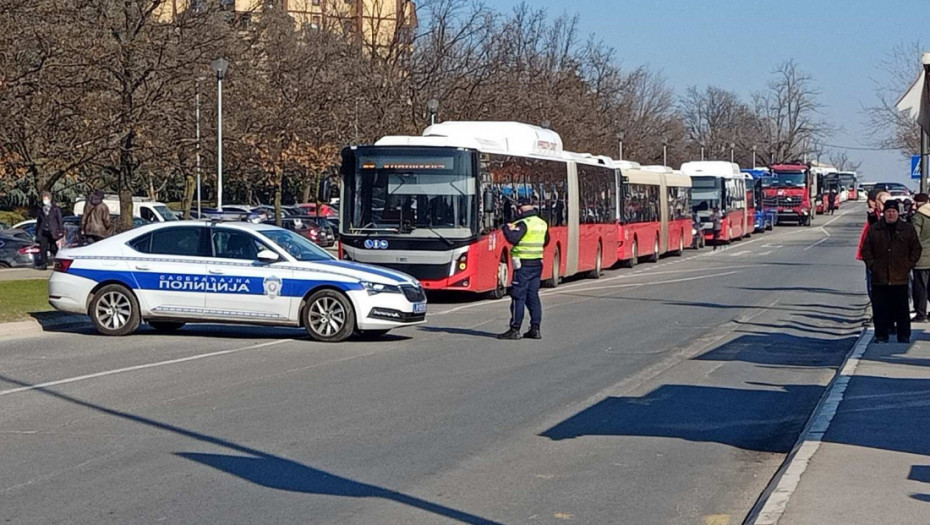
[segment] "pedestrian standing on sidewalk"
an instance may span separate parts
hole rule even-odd
[[[87,244],[92,244],[101,240],[107,236],[110,228],[110,211],[107,205],[103,202],[104,198],[104,192],[98,189],[92,194],[90,199],[86,202],[83,214],[81,218],[81,235]]]
[[[896,200],[887,200],[884,205],[883,218],[870,228],[862,250],[863,261],[872,271],[873,314],[875,319],[875,338],[877,342],[887,342],[891,329],[895,330],[898,342],[910,343],[911,325],[908,301],[908,284],[910,272],[920,260],[922,249],[914,226],[899,219],[900,207]]]
[[[714,207],[711,213],[709,218],[712,224],[713,238],[712,238],[714,246],[713,247],[713,251],[717,250],[717,246],[722,228],[722,218],[718,207]]]
[[[914,199],[916,209],[911,222],[917,233],[922,249],[922,253],[912,273],[913,284],[912,289],[912,298],[915,312],[915,316],[911,321],[922,323],[928,321],[927,311],[928,293],[928,287],[930,287],[930,195],[923,193],[918,193]]]
[[[522,337],[533,339],[541,339],[540,327],[542,315],[542,308],[539,293],[543,262],[544,247],[549,243],[548,224],[538,214],[530,199],[522,197],[518,203],[518,216],[514,222],[506,225],[502,228],[503,234],[513,248],[511,252],[514,270],[511,291],[511,313],[509,329],[496,337],[500,339],[517,340],[521,338],[520,332],[526,309],[530,310],[531,324],[530,328]]]
[[[828,211],[830,215],[834,215],[834,212],[836,208],[837,194],[836,189],[831,189],[827,196],[828,204]]]
[[[41,193],[42,201],[37,211],[36,234],[37,240],[40,246],[36,268],[40,270],[47,270],[49,252],[54,257],[58,251],[58,241],[64,237],[64,229],[62,213],[58,205],[52,201],[51,194],[47,191]]]
[[[867,216],[861,232],[856,258],[858,260],[863,260],[862,251],[870,227],[877,222],[880,218],[884,198],[882,198],[882,203],[879,203],[879,197],[883,195],[890,196],[887,192],[882,192],[874,189],[869,191],[867,198]],[[872,304],[873,316],[875,307],[872,295],[872,271],[867,265],[865,270],[866,276],[866,281],[867,293]]]

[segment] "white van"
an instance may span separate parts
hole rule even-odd
[[[133,197],[133,215],[149,222],[159,222],[176,221],[181,218],[163,203],[159,202],[143,197]],[[118,196],[108,195],[104,198],[103,203],[107,205],[111,214],[116,215],[120,215],[120,205]],[[80,199],[75,202],[73,211],[74,215],[82,215],[85,207],[85,199]]]

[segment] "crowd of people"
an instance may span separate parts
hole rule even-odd
[[[874,190],[869,193],[867,218],[861,233],[857,258],[865,263],[867,288],[872,307],[876,343],[886,343],[893,334],[899,343],[909,343],[911,336],[911,324],[928,322],[927,306],[930,283],[930,196],[923,192],[915,196],[913,206],[903,210],[901,203],[886,192]],[[913,304],[914,314],[913,319],[909,302]]]

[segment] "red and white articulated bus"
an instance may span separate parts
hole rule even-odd
[[[747,190],[746,181],[747,175],[741,172],[738,164],[722,161],[685,162],[681,167],[681,172],[690,177],[692,186],[691,198],[693,207],[697,212],[707,239],[713,239],[712,225],[709,220],[710,211],[718,207],[722,215],[722,228],[719,240],[725,242],[740,239],[751,234],[754,223],[754,209],[750,215],[747,204]]]
[[[621,201],[618,213],[619,235],[618,258],[625,267],[635,266],[640,258],[653,262],[657,261],[660,255],[666,253],[681,255],[685,247],[690,245],[692,225],[690,200],[691,182],[690,178],[665,166],[641,166],[633,162],[619,161],[614,164],[619,168]]]
[[[445,122],[428,127],[422,136],[387,136],[371,146],[354,146],[343,149],[340,219],[340,258],[389,267],[416,276],[427,290],[458,290],[503,296],[513,277],[509,246],[499,229],[514,218],[515,199],[529,197],[538,207],[540,215],[549,223],[551,240],[544,253],[543,279],[548,286],[557,286],[561,278],[585,272],[592,277],[599,277],[602,268],[616,264],[619,231],[617,225],[617,171],[608,158],[563,152],[560,135],[548,129],[514,122]]]

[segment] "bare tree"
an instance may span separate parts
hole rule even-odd
[[[868,126],[877,147],[902,150],[902,155],[907,156],[920,150],[920,129],[915,120],[908,115],[897,110],[896,104],[898,100],[910,87],[922,69],[920,42],[896,45],[877,66],[881,80],[874,80],[876,101],[873,105],[865,108]]]
[[[761,123],[761,139],[763,148],[771,153],[776,161],[801,158],[812,143],[829,133],[830,128],[820,117],[821,103],[817,100],[821,92],[815,85],[812,77],[801,70],[792,59],[778,66],[773,72],[774,79],[769,82],[766,90],[753,95],[754,109]]]
[[[828,156],[829,163],[837,169],[837,171],[858,171],[863,163],[851,161],[848,157],[848,154],[844,151],[833,151]]]

